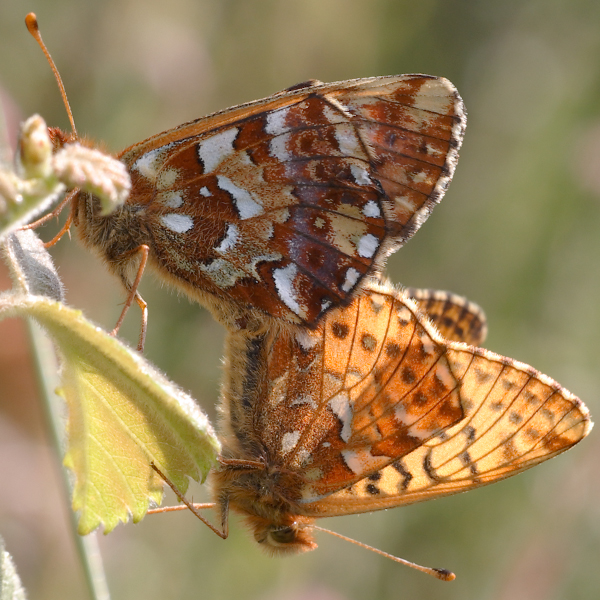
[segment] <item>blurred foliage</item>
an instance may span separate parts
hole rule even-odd
[[[31,1],[4,0],[0,9],[0,84],[12,143],[19,119],[39,111],[49,124],[69,128],[49,67],[22,24],[26,11],[36,11],[45,39],[64,78],[79,130],[116,151],[162,130],[220,108],[267,95],[310,77],[327,81],[393,73],[424,72],[448,77],[458,86],[469,111],[469,123],[456,175],[446,197],[414,239],[389,261],[391,279],[413,286],[445,288],[472,298],[487,311],[490,328],[487,348],[534,365],[580,396],[598,416],[600,297],[600,4],[595,0],[328,0],[177,0]],[[593,597],[600,585],[600,477],[596,431],[578,448],[513,480],[460,496],[386,512],[329,521],[324,525],[417,562],[452,569],[459,576],[453,584],[440,583],[322,534],[318,551],[281,561],[265,557],[234,521],[230,539],[223,542],[186,513],[152,517],[135,526],[121,527],[101,541],[114,599],[194,598],[199,596],[227,599],[331,600],[377,598],[577,600]],[[18,325],[1,324],[0,339],[9,340],[10,352],[0,347],[0,527],[31,597],[43,600],[85,596],[45,447],[26,348]],[[222,333],[203,310],[163,290],[147,277],[141,289],[150,309],[147,356],[198,399],[212,416],[218,395]],[[96,259],[65,238],[54,250],[72,304],[112,329],[124,294]],[[139,325],[135,314],[129,317],[123,333],[134,343]],[[201,501],[205,493],[198,487],[193,500]]]

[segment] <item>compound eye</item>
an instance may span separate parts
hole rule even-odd
[[[283,526],[272,530],[270,533],[270,535],[273,541],[278,544],[288,544],[293,542],[296,540],[297,532],[295,527],[289,526]]]

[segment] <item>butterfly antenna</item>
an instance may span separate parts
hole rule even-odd
[[[443,581],[453,581],[456,577],[454,573],[445,569],[433,568],[425,567],[398,557],[338,533],[315,525],[311,525],[312,529],[321,531],[376,553],[392,560],[396,562],[412,568],[434,577]]]
[[[60,90],[64,105],[66,109],[69,119],[74,137],[78,137],[73,115],[67,97],[63,82],[58,70],[47,48],[42,39],[38,24],[37,18],[34,13],[29,13],[25,19],[26,26],[29,32],[36,41],[45,55],[54,75]]]

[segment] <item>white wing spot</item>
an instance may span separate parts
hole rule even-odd
[[[314,223],[315,228],[320,229],[324,228],[326,224],[325,220],[321,217],[316,217],[314,220],[313,225]]]
[[[265,132],[274,136],[279,135],[290,129],[286,124],[287,115],[290,107],[287,107],[282,109],[270,112],[267,115],[265,127]]]
[[[406,425],[411,421],[407,417],[406,409],[402,402],[398,402],[394,408],[394,416],[397,422],[402,425]],[[414,416],[412,420],[414,422]]]
[[[453,389],[456,385],[456,381],[453,376],[448,367],[443,363],[439,363],[435,371],[435,377],[443,384],[445,388],[449,389]]]
[[[384,456],[374,456],[367,450],[342,450],[341,453],[347,465],[355,474],[359,475],[382,468],[385,464],[389,462],[389,458]]]
[[[217,174],[217,181],[218,187],[230,194],[236,206],[238,212],[242,220],[251,218],[261,214],[264,212],[263,207],[253,199],[250,193],[246,190],[234,184],[229,178]]]
[[[427,332],[423,331],[419,336],[419,338],[423,345],[423,350],[424,354],[428,356],[433,355],[436,350],[436,346],[435,344]]]
[[[219,245],[215,250],[221,253],[225,253],[236,245],[240,238],[239,229],[233,224],[229,224],[227,228],[226,234],[224,238]]]
[[[297,343],[306,351],[310,350],[319,342],[319,337],[307,331],[303,330],[299,330],[295,335]]]
[[[199,142],[197,148],[198,155],[203,164],[205,173],[212,172],[228,156],[234,152],[233,144],[239,132],[238,128],[232,127],[216,134]]]
[[[338,143],[338,146],[341,153],[346,156],[357,156],[362,157],[363,154],[353,126],[348,123],[337,124],[335,128],[335,137]]]
[[[338,418],[342,424],[342,430],[340,436],[342,441],[346,442],[350,439],[352,432],[352,424],[353,412],[349,401],[348,392],[340,392],[329,401],[329,405],[332,411]]]
[[[360,274],[357,270],[351,267],[347,270],[344,283],[341,289],[346,292],[349,292],[356,284],[359,279]]]
[[[370,258],[374,255],[377,250],[379,246],[379,241],[374,235],[370,234],[365,234],[360,240],[358,246],[358,252],[359,256],[366,258]]]
[[[350,168],[352,175],[358,185],[372,185],[373,183],[369,176],[368,172],[365,168],[355,164],[351,162]]]
[[[208,264],[200,264],[199,267],[210,279],[220,287],[226,289],[236,284],[238,280],[246,275],[243,271],[235,267],[228,261],[222,258],[216,258]]]
[[[281,450],[284,455],[289,453],[295,447],[298,442],[300,435],[300,431],[293,432],[284,434],[282,441]]]
[[[158,173],[169,150],[176,144],[173,142],[166,145],[148,152],[144,154],[133,163],[132,170],[136,171],[151,181],[155,181],[158,175]]]
[[[164,192],[157,195],[157,200],[166,207],[173,209],[177,209],[181,207],[184,201],[182,193],[179,191],[175,192]]]
[[[288,266],[273,270],[273,276],[279,296],[286,306],[292,310],[295,314],[300,315],[301,311],[300,306],[297,300],[293,287],[293,283],[298,271],[296,264],[289,264]]]
[[[192,217],[188,215],[172,214],[168,214],[166,215],[162,215],[160,219],[163,225],[176,233],[184,233],[192,229],[194,225]]]
[[[179,170],[172,167],[168,167],[161,171],[159,173],[156,184],[158,189],[166,189],[172,186],[176,181],[180,175]]]
[[[330,308],[332,304],[331,300],[325,299],[324,299],[321,304],[321,310],[320,312],[321,314]]]
[[[205,197],[210,197],[211,195],[211,193],[209,189],[205,186],[203,186],[199,191],[200,195],[204,196]]]
[[[269,147],[271,156],[283,162],[290,160],[291,155],[287,147],[288,135],[281,135],[270,140]]]
[[[381,212],[379,207],[377,203],[373,200],[369,200],[365,205],[362,210],[364,216],[372,218],[376,218],[381,217]]]
[[[440,150],[429,144],[426,144],[427,154],[430,156],[435,157],[442,156],[444,153]]]
[[[413,317],[412,312],[405,306],[400,306],[397,310],[397,315],[400,320],[408,322],[411,322]]]

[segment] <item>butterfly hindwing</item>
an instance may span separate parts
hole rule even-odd
[[[434,324],[443,338],[454,341],[463,342],[475,346],[480,346],[485,340],[487,333],[487,324],[485,314],[479,306],[465,298],[449,292],[429,289],[405,288],[405,293],[416,302],[419,307]]]
[[[452,175],[465,125],[464,107],[454,87],[444,79],[421,75],[407,75],[304,86],[202,118],[133,146],[120,156],[132,172],[131,202],[139,204],[152,232],[150,263],[186,292],[206,303],[207,294],[296,323],[313,326],[328,309],[348,303],[365,276],[379,269],[386,256],[409,239],[441,198]]]

